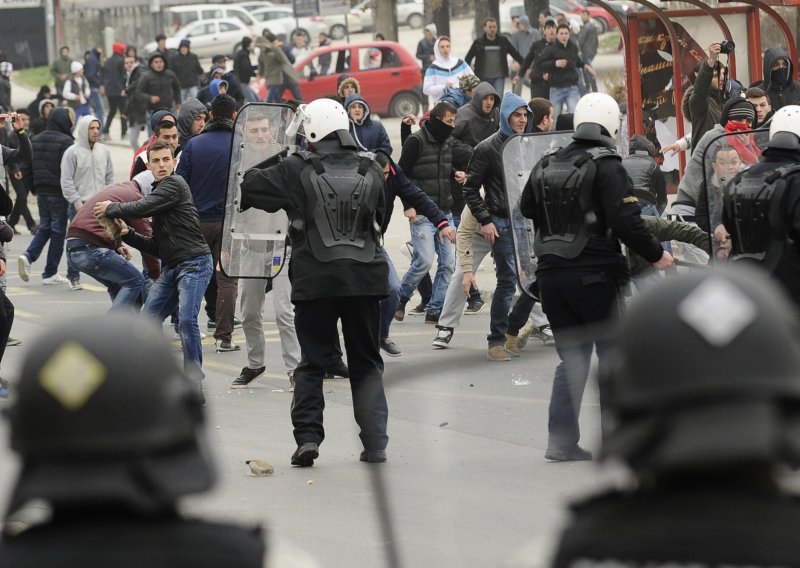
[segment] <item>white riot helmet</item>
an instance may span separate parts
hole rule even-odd
[[[298,107],[295,118],[287,133],[292,136],[302,124],[305,137],[310,142],[315,142],[338,130],[349,130],[349,118],[342,105],[338,102],[331,99],[321,98]]]
[[[574,115],[574,128],[576,131],[581,124],[591,123],[599,125],[606,130],[608,134],[612,139],[616,139],[621,123],[621,116],[619,105],[614,98],[609,95],[602,93],[591,93],[581,97],[575,108]]]
[[[769,136],[770,142],[779,132],[785,132],[796,135],[800,139],[800,106],[794,105],[789,105],[783,107],[776,111],[770,122]]]

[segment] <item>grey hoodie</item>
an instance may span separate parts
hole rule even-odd
[[[474,89],[471,102],[458,109],[456,116],[456,122],[453,137],[465,143],[474,148],[479,143],[495,133],[499,129],[500,109],[500,96],[489,82],[482,82]],[[495,101],[494,108],[488,113],[483,112],[482,101],[486,96],[493,96]]]
[[[179,134],[179,147],[185,147],[187,141],[192,137],[191,128],[193,122],[198,115],[205,113],[208,117],[208,110],[205,105],[196,98],[189,98],[183,102],[177,116],[177,126]]]
[[[64,198],[70,203],[85,201],[106,186],[114,182],[113,166],[109,150],[104,144],[97,142],[91,147],[89,143],[88,134],[90,124],[95,121],[100,122],[96,116],[86,115],[79,119],[74,131],[75,143],[64,152],[61,163],[61,186]]]

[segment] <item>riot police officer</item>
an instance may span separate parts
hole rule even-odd
[[[659,269],[670,267],[675,262],[644,225],[631,182],[614,149],[614,141],[620,126],[619,106],[611,96],[592,92],[580,99],[574,114],[575,132],[571,144],[546,156],[535,165],[523,192],[520,207],[523,215],[533,220],[535,229],[534,247],[539,260],[536,273],[544,311],[548,317],[561,361],[556,369],[549,410],[549,439],[545,458],[554,461],[590,460],[593,454],[577,445],[580,438],[578,416],[594,343],[601,366],[604,358],[604,344],[592,337],[591,327],[619,314],[619,286],[628,280],[628,270],[620,245],[620,240]]]
[[[574,505],[568,522],[545,563],[529,557],[518,566],[796,566],[800,553],[795,527],[800,523],[800,503],[778,484],[780,468],[800,466],[800,330],[789,299],[765,275],[741,266],[719,271],[697,271],[663,281],[630,303],[606,364],[608,428],[603,435],[603,458],[616,462],[627,479]],[[652,346],[670,355],[653,364]]]
[[[388,410],[382,381],[383,363],[379,350],[380,299],[388,295],[388,266],[379,243],[381,225],[385,209],[385,183],[382,169],[369,153],[360,152],[348,130],[349,118],[340,103],[327,99],[319,99],[298,107],[295,123],[299,122],[309,150],[297,153],[265,168],[247,171],[242,184],[242,208],[253,207],[271,212],[285,209],[290,221],[289,234],[292,250],[289,272],[295,309],[295,327],[302,354],[301,362],[294,372],[295,388],[291,413],[297,449],[291,459],[293,466],[312,466],[324,438],[323,419],[324,400],[322,384],[326,364],[330,361],[338,342],[337,322],[341,320],[349,368],[355,418],[361,430],[360,436],[364,449],[359,459],[370,463],[386,461]]]
[[[800,202],[800,106],[784,106],[776,112],[770,124],[769,142],[758,163],[737,175],[732,185],[726,186],[723,196],[723,224],[731,238],[729,254],[729,260],[756,263],[768,271],[780,282],[796,304],[800,304]],[[728,237],[722,236],[724,246]]]
[[[23,365],[13,405],[9,410],[11,447],[22,457],[22,467],[11,496],[0,553],[0,566],[20,568],[39,566],[63,567],[114,566],[119,568],[235,565],[256,568],[265,564],[265,544],[260,532],[230,525],[186,519],[176,511],[179,497],[208,490],[217,479],[209,459],[201,400],[192,382],[180,369],[159,328],[150,321],[123,314],[109,314],[102,318],[86,317],[53,326],[34,343]],[[42,512],[42,501],[50,515],[36,520],[32,512]]]

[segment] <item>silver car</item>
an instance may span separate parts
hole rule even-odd
[[[241,46],[241,41],[243,37],[252,35],[252,30],[236,18],[220,18],[194,21],[181,28],[165,41],[167,49],[178,49],[181,39],[187,39],[191,41],[190,50],[200,57],[211,57],[217,54],[230,55],[236,52]],[[145,52],[149,54],[155,51],[157,47],[156,42],[150,42],[145,47]]]

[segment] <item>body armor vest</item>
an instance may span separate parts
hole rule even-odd
[[[306,239],[314,258],[321,262],[330,262],[340,259],[349,259],[366,263],[374,259],[380,236],[380,227],[374,218],[380,195],[383,190],[383,180],[376,178],[370,167],[373,161],[371,153],[359,152],[357,170],[351,161],[323,163],[318,155],[306,152],[297,153],[309,164],[301,173],[301,183],[306,196],[307,209],[304,217],[310,221],[305,228]]]
[[[774,269],[784,252],[787,244],[786,227],[782,212],[783,198],[786,187],[786,178],[791,174],[800,171],[800,165],[789,165],[758,176],[749,175],[746,171],[739,174],[723,195],[723,205],[727,222],[726,227],[732,236],[732,246],[730,257],[732,261],[751,260],[762,264],[769,269]]]
[[[539,257],[550,254],[566,259],[573,259],[580,255],[590,238],[597,239],[607,239],[605,232],[599,233],[595,227],[596,215],[592,209],[592,192],[596,171],[595,160],[613,155],[619,159],[618,154],[607,148],[592,148],[581,157],[565,159],[559,158],[560,149],[540,160],[533,169],[531,179],[536,209],[534,249]]]
[[[622,160],[622,164],[632,182],[634,190],[634,194],[640,201],[640,205],[655,205],[657,201],[657,197],[651,186],[651,181],[658,168],[658,164],[645,152],[630,155]]]

